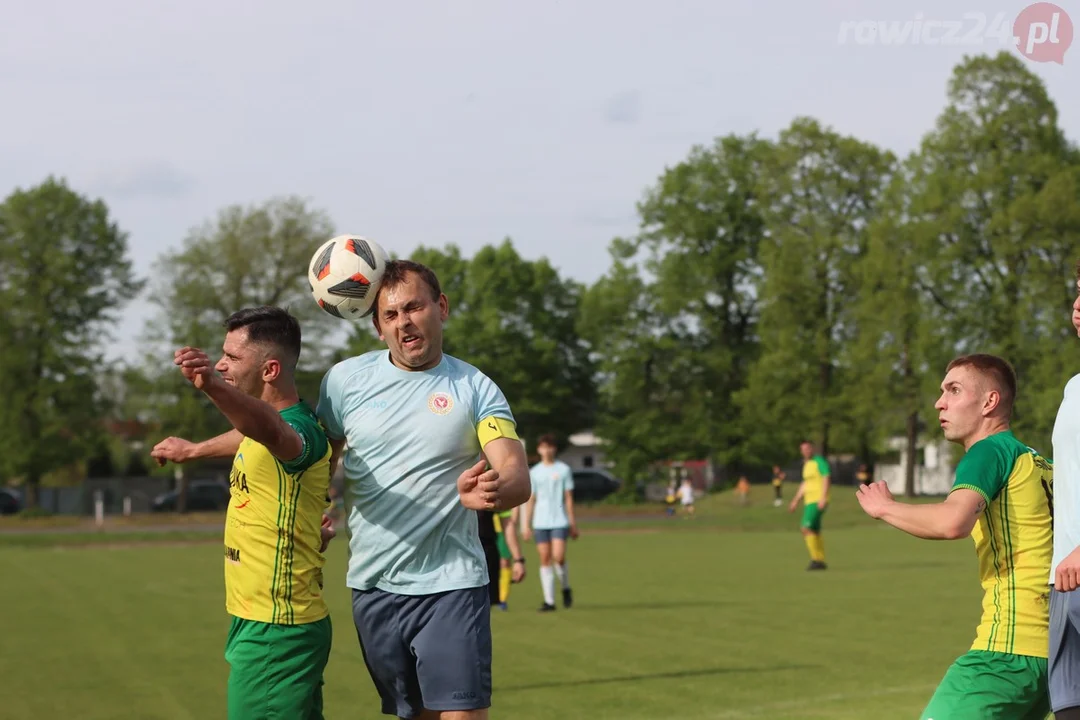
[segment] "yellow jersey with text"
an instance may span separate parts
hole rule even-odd
[[[296,459],[285,463],[273,456],[265,446],[249,438],[243,440],[235,456],[230,476],[231,497],[227,513],[225,536],[225,578],[227,611],[235,617],[274,624],[293,625],[317,621],[329,615],[323,596],[323,577],[324,555],[320,552],[322,515],[329,506],[328,491],[331,473],[330,464],[331,449],[324,431],[312,410],[301,402],[281,411],[281,416],[301,437],[304,449]]]
[[[980,578],[984,594],[981,620],[971,649],[1046,658],[1048,654],[1049,588],[1047,583],[1053,552],[1052,504],[1053,472],[1051,463],[1037,452],[1023,444],[1008,430],[987,437],[973,444],[957,466],[953,490],[966,489],[978,492],[987,504],[972,532],[978,557]]]

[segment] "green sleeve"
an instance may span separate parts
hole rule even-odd
[[[291,461],[281,463],[289,474],[297,474],[305,471],[324,456],[328,448],[328,440],[325,432],[314,416],[299,406],[295,406],[282,412],[282,418],[300,435],[303,447],[299,456]]]
[[[1015,461],[1015,454],[1008,447],[992,438],[988,438],[978,442],[970,448],[957,465],[952,490],[963,489],[973,490],[980,493],[988,505],[1005,486]]]
[[[827,460],[821,456],[815,456],[815,460],[819,472],[823,477],[831,475],[831,469]]]

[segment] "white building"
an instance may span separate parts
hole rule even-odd
[[[602,448],[602,441],[591,431],[584,431],[571,435],[568,439],[568,446],[559,453],[559,459],[566,463],[573,470],[596,469],[608,469],[608,463]]]
[[[921,462],[916,458],[914,489],[916,495],[946,495],[951,490],[955,474],[955,467],[952,462],[952,444],[942,438],[933,442],[921,444],[923,458]],[[875,480],[886,482],[889,489],[894,495],[903,495],[905,488],[905,471],[907,451],[907,440],[903,437],[893,437],[886,443],[890,450],[899,451],[899,464],[876,464],[874,470]]]

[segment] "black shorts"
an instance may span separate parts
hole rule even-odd
[[[364,591],[353,590],[353,615],[366,666],[382,700],[382,713],[403,718],[416,718],[423,710],[456,711],[490,708],[492,680],[491,670],[492,646],[488,592],[484,586],[428,595],[408,596],[375,589]]]
[[[497,605],[500,600],[499,584],[500,576],[500,556],[498,547],[494,542],[490,543],[483,541],[481,544],[484,551],[488,572],[489,579],[488,588],[489,602],[493,605]]]

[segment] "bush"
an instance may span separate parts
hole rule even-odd
[[[644,483],[637,483],[625,482],[618,490],[608,495],[602,500],[602,504],[622,506],[642,504],[645,500]]]

